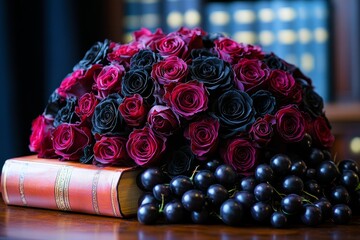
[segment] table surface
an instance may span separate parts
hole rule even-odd
[[[301,226],[284,229],[276,229],[268,227],[257,227],[249,226],[233,227],[222,225],[207,225],[209,226],[191,224],[187,225],[162,225],[148,226],[140,224],[134,219],[126,220],[115,218],[65,212],[31,208],[12,206],[6,206],[0,197],[0,239],[79,239],[83,240],[100,239],[142,239],[146,240],[159,239],[204,239],[208,240],[217,239],[225,240],[236,239],[311,239],[359,239],[360,231],[360,217],[356,217],[349,225],[342,226],[331,223],[326,223],[314,228]]]

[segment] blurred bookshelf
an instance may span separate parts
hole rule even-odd
[[[113,40],[124,42],[130,41],[130,33],[142,27],[146,27],[153,31],[161,27],[165,33],[176,30],[181,26],[194,27],[198,26],[209,32],[221,32],[240,42],[259,45],[267,52],[273,52],[291,63],[295,64],[308,76],[312,79],[316,90],[324,99],[326,113],[333,127],[333,132],[336,136],[334,151],[338,159],[351,158],[360,160],[360,72],[359,63],[360,51],[359,47],[360,21],[360,1],[356,0],[119,0],[107,0],[109,12],[106,28]]]

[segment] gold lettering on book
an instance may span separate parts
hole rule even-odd
[[[102,170],[97,170],[95,174],[92,183],[92,202],[93,208],[96,214],[100,214],[99,207],[98,207],[97,190],[99,179],[101,171]]]
[[[27,163],[25,164],[21,167],[19,178],[19,188],[20,198],[23,204],[23,205],[27,205],[27,201],[26,201],[24,188],[25,174],[25,173],[27,169],[28,165]]]
[[[69,201],[69,185],[73,168],[74,167],[68,166],[62,166],[59,170],[56,177],[55,184],[55,198],[56,204],[59,210],[68,211],[72,210],[71,209]]]
[[[118,173],[116,171],[113,175],[111,186],[111,193],[110,191],[111,197],[112,208],[114,216],[118,216],[116,208],[116,205],[118,201],[117,190],[118,180],[119,178],[117,177]]]

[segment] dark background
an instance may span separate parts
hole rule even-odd
[[[0,167],[7,158],[23,155],[30,154],[28,147],[31,130],[31,123],[34,118],[42,113],[48,98],[53,90],[58,87],[63,78],[72,71],[72,67],[82,58],[87,49],[97,41],[103,41],[106,37],[111,39],[110,32],[104,26],[109,13],[106,8],[108,1],[80,0],[75,1],[71,0],[44,0],[28,1],[14,0],[8,1],[0,0],[0,122]],[[118,9],[118,15],[122,9]]]

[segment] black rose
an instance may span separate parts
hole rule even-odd
[[[203,37],[203,44],[205,48],[211,48],[215,46],[214,41],[220,38],[220,37],[224,37],[224,35],[220,33],[210,33],[204,36]]]
[[[82,60],[80,60],[80,62],[74,66],[73,71],[77,70],[78,69],[88,69],[94,64],[101,64],[105,65],[107,61],[106,59],[107,53],[109,46],[109,40],[105,39],[104,42],[98,42],[93,45],[86,53]]]
[[[308,88],[304,88],[303,93],[303,98],[302,98],[305,111],[309,113],[312,117],[316,118],[323,114],[324,103],[322,97],[313,90],[314,89]]]
[[[152,67],[153,64],[160,61],[162,59],[160,55],[150,50],[141,50],[133,56],[130,61],[130,68],[133,69],[142,69],[150,67]]]
[[[267,114],[274,114],[276,110],[276,99],[269,91],[263,90],[259,90],[251,96],[251,97],[253,101],[253,105],[256,112],[256,116],[258,117],[262,117],[266,115]]]
[[[194,49],[191,51],[191,55],[192,59],[194,59],[200,57],[204,58],[209,57],[216,57],[217,55],[209,50],[205,49]]]
[[[204,83],[205,87],[210,91],[214,91],[219,89],[224,90],[228,90],[233,86],[232,77],[232,71],[231,67],[229,63],[220,59],[216,57],[199,57],[195,59],[191,63],[190,69],[192,80],[197,80]]]
[[[94,113],[92,119],[92,132],[95,136],[95,134],[108,134],[112,135],[121,133],[124,129],[122,129],[124,121],[118,109],[119,106],[122,101],[122,99],[119,94],[111,94],[102,100],[95,108]]]
[[[66,100],[59,95],[56,89],[51,95],[48,100],[48,102],[45,108],[44,113],[44,114],[47,118],[54,119],[57,114],[61,108],[62,109],[66,104]]]
[[[84,153],[82,157],[80,158],[80,162],[86,164],[92,164],[93,160],[94,153],[93,152],[93,146],[92,144],[87,146],[84,149]]]
[[[173,154],[167,164],[167,170],[168,174],[172,177],[179,175],[191,175],[193,168],[196,163],[196,159],[189,146],[184,146],[173,152]]]
[[[289,72],[293,72],[295,68],[295,66],[289,63],[288,63],[273,53],[269,53],[271,54],[266,54],[263,61],[267,64],[270,69],[275,70],[277,69]]]
[[[148,71],[145,71],[141,69],[134,69],[126,73],[123,79],[121,91],[124,96],[131,96],[135,94],[139,94],[140,95],[149,103],[153,103],[154,99],[153,95],[154,91],[154,82],[150,75]]]
[[[245,92],[238,90],[231,90],[223,93],[218,99],[218,101],[213,104],[211,116],[212,115],[220,120],[220,129],[219,133],[222,138],[227,138],[236,134],[240,132],[245,132],[251,125],[255,121],[255,117],[256,113],[253,107],[253,101],[249,95]]]
[[[59,110],[55,117],[54,124],[55,128],[56,127],[63,123],[75,123],[79,121],[81,121],[80,120],[75,112],[75,108],[77,104],[77,100],[76,97],[68,97],[66,100],[66,105]]]

